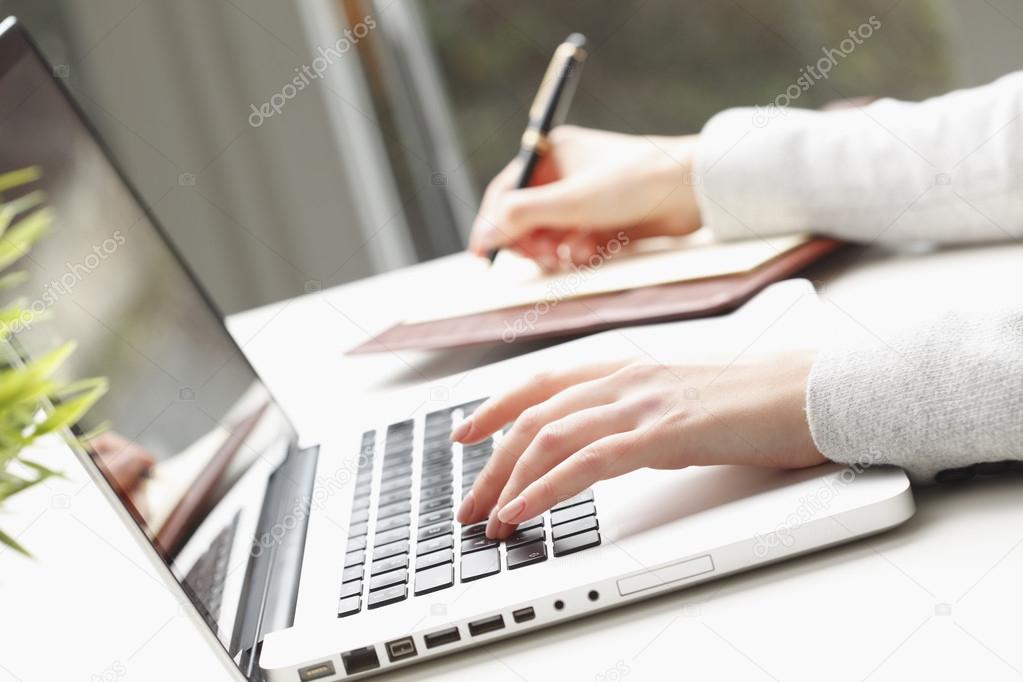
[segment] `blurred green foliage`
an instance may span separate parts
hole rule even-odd
[[[912,0],[742,0],[514,0],[425,0],[421,5],[438,54],[473,175],[481,188],[513,155],[526,118],[526,112],[555,46],[568,34],[577,30],[589,38],[591,50],[568,122],[625,132],[676,134],[698,131],[710,116],[727,107],[769,104],[800,76],[800,69],[819,60],[823,48],[836,48],[847,35],[875,15],[882,26],[794,104],[801,107],[817,107],[831,100],[868,95],[920,98],[951,87],[948,41],[938,3]]]
[[[106,391],[107,381],[97,378],[65,383],[54,377],[75,347],[70,341],[23,364],[18,353],[9,343],[11,336],[45,316],[26,306],[24,300],[16,300],[0,310],[0,344],[4,361],[0,369],[0,505],[8,498],[60,474],[25,455],[25,451],[39,438],[63,431],[80,420],[86,412]],[[32,246],[49,231],[53,221],[52,213],[44,204],[44,194],[38,190],[7,200],[7,194],[39,180],[39,169],[30,167],[0,174],[0,195],[5,199],[0,204],[0,273],[23,258]],[[26,555],[28,551],[11,536],[0,529],[0,543]],[[23,282],[20,272],[0,276],[0,289]]]

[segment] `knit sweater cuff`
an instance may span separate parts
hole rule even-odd
[[[818,355],[811,370],[807,391],[807,417],[815,444],[826,457],[839,463],[865,465],[889,464],[903,467],[915,483],[931,483],[938,472],[984,462],[1023,459],[1023,352],[1023,312],[1011,311],[991,316],[970,316],[953,314],[892,341],[860,349],[827,348]]]

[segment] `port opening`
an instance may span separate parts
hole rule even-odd
[[[525,607],[513,611],[512,615],[515,622],[520,623],[532,620],[535,618],[535,612],[533,607]]]
[[[475,621],[468,624],[470,635],[476,636],[504,628],[505,626],[502,614],[497,615]]]
[[[554,608],[559,611],[563,609],[565,605],[563,601],[561,600],[556,600],[554,603]]]
[[[428,649],[458,641],[460,640],[460,634],[457,627],[454,627],[424,635],[424,641],[425,645]]]
[[[418,654],[412,637],[406,637],[389,642],[385,645],[389,660],[393,662],[412,657]]]
[[[330,661],[324,661],[298,670],[300,682],[311,682],[326,677],[334,675],[335,671],[334,664]]]
[[[378,668],[380,665],[376,650],[374,646],[369,646],[342,653],[342,659],[346,672],[350,675]]]
[[[590,590],[588,594],[588,597],[590,601],[597,601],[599,598],[599,592],[595,590]]]

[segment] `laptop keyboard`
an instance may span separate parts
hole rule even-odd
[[[493,452],[494,438],[461,448],[456,497],[456,449],[449,437],[456,418],[465,418],[482,403],[482,399],[389,425],[379,439],[376,430],[363,433],[342,577],[338,616],[342,617],[405,600],[412,594],[419,596],[452,587],[457,580],[466,583],[547,561],[552,554],[555,558],[601,544],[593,493],[589,490],[554,507],[551,511],[523,523],[502,543],[485,537],[485,522],[464,526],[453,521],[454,505],[470,488]],[[379,472],[374,466],[378,452],[382,452]],[[376,507],[370,507],[374,491],[377,495]]]

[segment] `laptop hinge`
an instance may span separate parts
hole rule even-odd
[[[259,680],[258,653],[263,637],[269,633],[293,625],[318,455],[318,446],[303,449],[292,443],[286,458],[270,477],[247,568],[238,617],[230,648],[232,656],[240,654],[239,663],[247,679]]]

